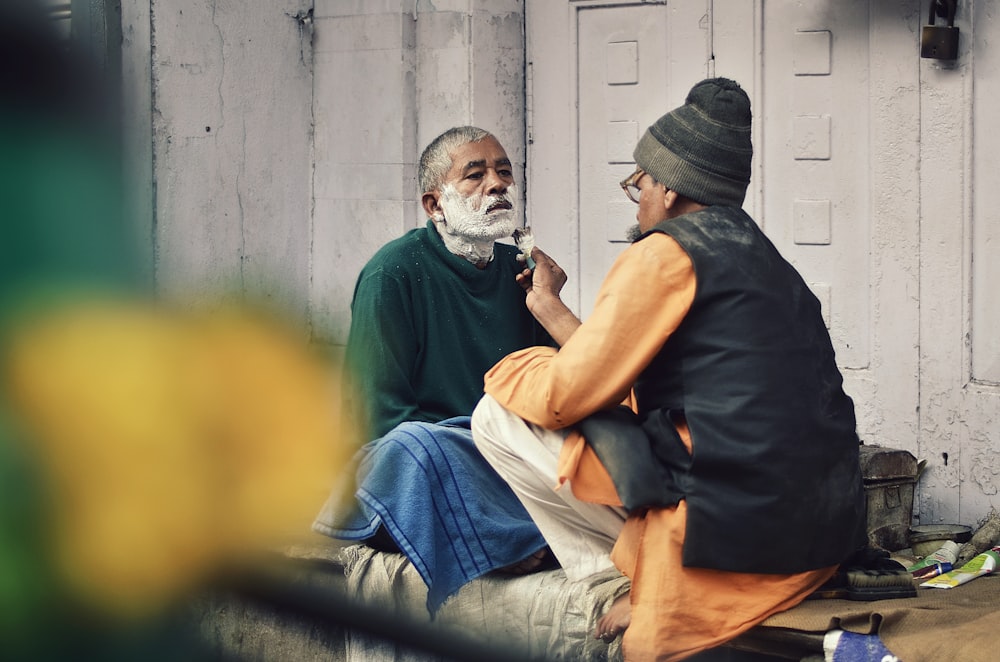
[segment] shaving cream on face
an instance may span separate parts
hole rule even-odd
[[[478,263],[492,259],[494,241],[504,237],[509,237],[517,226],[520,214],[517,188],[512,184],[503,195],[484,196],[478,193],[467,197],[461,195],[451,183],[442,187],[438,202],[444,213],[443,219],[433,218],[440,235],[449,251],[472,262]],[[495,205],[502,202],[508,202],[512,208],[489,210]]]

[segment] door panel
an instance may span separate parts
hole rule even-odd
[[[584,316],[591,310],[598,288],[614,259],[626,245],[625,230],[636,221],[637,206],[626,197],[617,183],[635,170],[632,151],[641,134],[667,107],[666,29],[667,13],[663,5],[587,9],[578,12],[579,167],[580,251],[580,310]]]
[[[775,28],[765,30],[763,79],[766,92],[761,104],[766,121],[763,146],[763,214],[758,220],[784,256],[798,268],[823,304],[841,367],[864,371],[870,363],[869,312],[871,302],[869,257],[871,230],[869,209],[870,155],[868,114],[857,110],[868,106],[867,72],[868,62],[867,40],[851,39],[850,32],[867,34],[868,2],[841,3],[837,12],[795,0],[773,0],[764,4],[765,23]]]

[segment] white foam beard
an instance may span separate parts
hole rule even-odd
[[[438,202],[444,213],[436,215],[433,219],[446,247],[449,251],[474,263],[488,262],[493,256],[493,245],[496,240],[510,236],[519,225],[520,211],[516,186],[511,185],[503,195],[484,196],[478,193],[467,197],[461,195],[451,183],[442,187]],[[490,209],[505,202],[511,205],[510,209]]]

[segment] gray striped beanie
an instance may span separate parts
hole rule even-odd
[[[703,204],[741,206],[750,180],[752,151],[750,99],[737,82],[724,78],[714,78],[701,81],[690,90],[684,104],[666,114],[649,127],[637,144],[633,154],[635,163],[658,182],[682,195]]]

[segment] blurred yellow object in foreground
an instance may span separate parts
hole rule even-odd
[[[210,315],[170,313],[147,306],[93,304],[46,315],[20,327],[7,345],[5,384],[24,436],[36,445],[54,516],[50,532],[59,569],[69,587],[86,602],[118,615],[147,615],[224,569],[279,544],[308,535],[310,522],[325,498],[334,475],[347,458],[339,456],[338,373],[310,353],[304,340],[273,322],[230,313]]]

